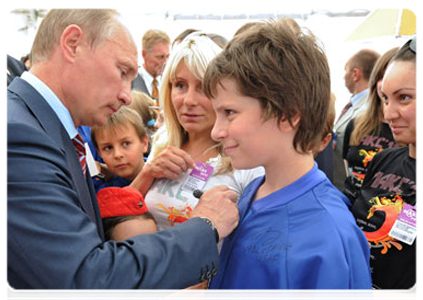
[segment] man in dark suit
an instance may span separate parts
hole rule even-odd
[[[166,33],[160,30],[155,29],[151,29],[144,34],[142,40],[142,50],[143,64],[140,66],[138,75],[132,82],[131,87],[132,89],[144,92],[157,101],[159,94],[158,95],[161,80],[161,76],[169,55],[170,39]]]
[[[217,273],[219,266],[217,241],[230,233],[238,222],[238,211],[235,203],[237,195],[222,185],[204,193],[190,220],[171,229],[150,235],[137,236],[123,242],[105,241],[97,202],[88,170],[84,173],[72,140],[77,134],[77,125],[103,125],[108,117],[122,106],[130,103],[130,84],[137,71],[137,50],[132,38],[113,10],[52,10],[43,20],[33,43],[31,71],[14,80],[8,88],[8,282],[14,288],[70,289],[77,288],[185,288],[210,278]]]

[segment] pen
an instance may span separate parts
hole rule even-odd
[[[197,198],[198,199],[200,199],[202,195],[204,192],[198,189],[195,189],[193,192],[193,196]]]

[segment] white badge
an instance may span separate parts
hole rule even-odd
[[[413,205],[405,204],[402,209],[389,234],[389,236],[407,244],[412,245],[417,236],[416,219],[416,209]]]
[[[187,179],[182,188],[182,190],[192,193],[195,189],[201,190],[203,189],[206,183],[213,172],[213,167],[207,164],[201,162],[197,162],[195,167],[191,172]]]

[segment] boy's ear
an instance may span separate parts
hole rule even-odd
[[[142,140],[143,145],[144,144],[143,148],[142,152],[143,150],[143,153],[146,153],[148,151],[149,139],[148,134],[146,134]]]
[[[318,153],[322,152],[328,145],[332,139],[332,133],[329,133],[322,139],[321,144],[318,150]]]
[[[296,129],[301,119],[300,114],[298,113],[293,117],[292,118],[290,123],[288,119],[286,116],[283,116],[280,122],[279,123],[279,128],[284,131],[289,131],[293,129]]]

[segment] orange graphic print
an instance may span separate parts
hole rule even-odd
[[[177,209],[174,207],[167,207],[162,204],[158,203],[160,204],[155,204],[158,206],[168,213],[168,215],[167,219],[168,219],[171,226],[174,226],[176,222],[177,223],[182,223],[188,220],[189,219],[193,209],[189,206],[188,206],[181,210]]]
[[[368,163],[372,160],[374,156],[383,150],[383,148],[380,148],[375,151],[370,150],[368,151],[367,151],[363,149],[359,150],[359,154],[360,156],[364,156],[364,158],[362,161],[364,167],[367,167]]]
[[[363,184],[365,176],[365,174],[361,174],[357,172],[354,172],[353,170],[352,175],[360,184]]]
[[[382,226],[377,230],[373,232],[364,232],[365,235],[369,242],[370,246],[382,246],[381,254],[386,254],[391,246],[393,246],[400,250],[402,249],[402,245],[394,239],[388,235],[391,229],[402,209],[405,203],[400,195],[396,195],[391,199],[384,197],[374,197],[369,200],[369,202],[374,205],[369,209],[369,213],[366,219],[370,219],[376,211],[383,211],[385,214],[385,220]]]

